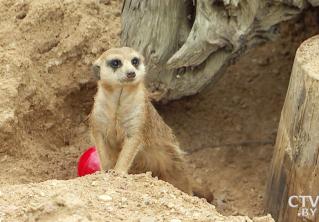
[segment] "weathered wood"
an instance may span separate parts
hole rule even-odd
[[[319,0],[276,0],[272,1],[266,0],[188,0],[125,0],[123,5],[122,22],[123,27],[122,36],[122,44],[136,48],[145,55],[149,69],[148,83],[151,90],[162,92],[161,98],[168,99],[175,99],[196,93],[213,80],[217,79],[223,67],[227,66],[236,57],[240,55],[248,48],[258,43],[266,41],[272,38],[275,30],[273,26],[278,23],[293,17],[311,4],[318,5]]]
[[[304,42],[298,49],[295,59],[289,86],[281,116],[275,149],[270,171],[270,175],[266,195],[266,209],[280,222],[311,221],[319,221],[319,204],[314,208],[318,210],[314,216],[310,216],[303,218],[297,215],[302,211],[302,202],[298,202],[299,208],[293,208],[287,204],[290,196],[295,195],[311,195],[315,199],[319,192],[319,94],[319,35]],[[310,207],[310,202],[308,199],[306,207]]]
[[[127,45],[139,50],[145,56],[148,69],[147,81],[149,84],[149,88],[153,91],[161,91],[164,95],[168,89],[167,87],[174,77],[175,70],[168,70],[165,65],[166,63],[173,53],[177,51],[185,41],[190,30],[189,21],[187,17],[187,7],[190,7],[184,1],[176,0],[130,0],[124,2],[122,17],[123,22],[122,23],[122,45]]]
[[[310,5],[314,6],[314,7],[319,5],[319,0],[275,0],[277,1],[288,5],[292,5],[294,6],[302,9],[305,8]]]

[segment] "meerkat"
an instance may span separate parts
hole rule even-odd
[[[189,177],[184,156],[184,152],[180,149],[179,144],[170,127],[166,125],[151,103],[149,97],[148,93],[144,85],[145,68],[143,56],[131,48],[124,47],[122,48],[113,48],[103,53],[93,64],[94,73],[98,76],[98,89],[92,111],[90,117],[91,134],[99,155],[101,171],[107,171],[112,169],[117,172],[137,174],[151,171],[152,175],[171,184],[186,193],[206,198],[210,202],[212,198],[211,192],[202,192]]]

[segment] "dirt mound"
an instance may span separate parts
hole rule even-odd
[[[192,197],[178,190],[168,183],[153,178],[149,175],[142,174],[138,175],[117,175],[111,173],[107,174],[93,175],[72,180],[64,181],[52,180],[37,184],[5,186],[0,189],[0,220],[9,221],[121,221],[138,221],[142,222],[165,221],[177,222],[180,221],[202,221],[253,222],[274,222],[270,217],[254,218],[253,220],[243,216],[232,216],[226,217],[219,214],[213,205],[209,204],[203,199]]]
[[[91,62],[102,52],[109,48],[117,45],[120,26],[120,11],[118,1],[96,1],[92,0],[74,1],[15,1],[2,0],[0,4],[1,21],[0,44],[0,137],[1,144],[0,153],[6,154],[1,158],[6,170],[2,172],[1,178],[5,178],[0,183],[39,181],[51,178],[68,178],[74,176],[74,161],[71,156],[77,154],[78,148],[71,147],[77,139],[87,140],[87,125],[86,120],[91,108],[92,100],[95,88],[90,69]],[[52,174],[59,167],[72,168],[64,173]],[[83,141],[84,148],[88,142]],[[15,168],[12,164],[20,167]]]

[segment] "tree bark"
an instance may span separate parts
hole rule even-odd
[[[125,0],[122,13],[122,45],[130,46],[142,52],[146,58],[148,69],[148,88],[159,93],[161,99],[170,100],[197,93],[209,83],[217,79],[222,73],[222,68],[228,65],[248,48],[256,44],[273,38],[275,31],[274,25],[282,21],[290,19],[311,4],[318,5],[319,0],[248,0],[140,0]]]
[[[314,217],[310,215],[303,217],[300,214],[302,210],[302,202],[299,198],[298,208],[293,208],[288,205],[288,199],[293,195],[303,195],[312,196],[313,200],[319,195],[319,94],[319,35],[304,42],[299,48],[296,55],[294,63],[290,82],[283,109],[281,115],[274,155],[271,166],[269,181],[266,194],[266,208],[268,212],[272,214],[276,221],[283,222],[308,221],[319,221],[319,202],[315,208],[317,211]],[[308,199],[305,208],[311,207]]]

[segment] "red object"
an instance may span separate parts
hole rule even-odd
[[[82,154],[78,162],[78,176],[82,176],[95,173],[95,172],[100,170],[100,164],[99,157],[97,151],[95,147],[90,147]]]

